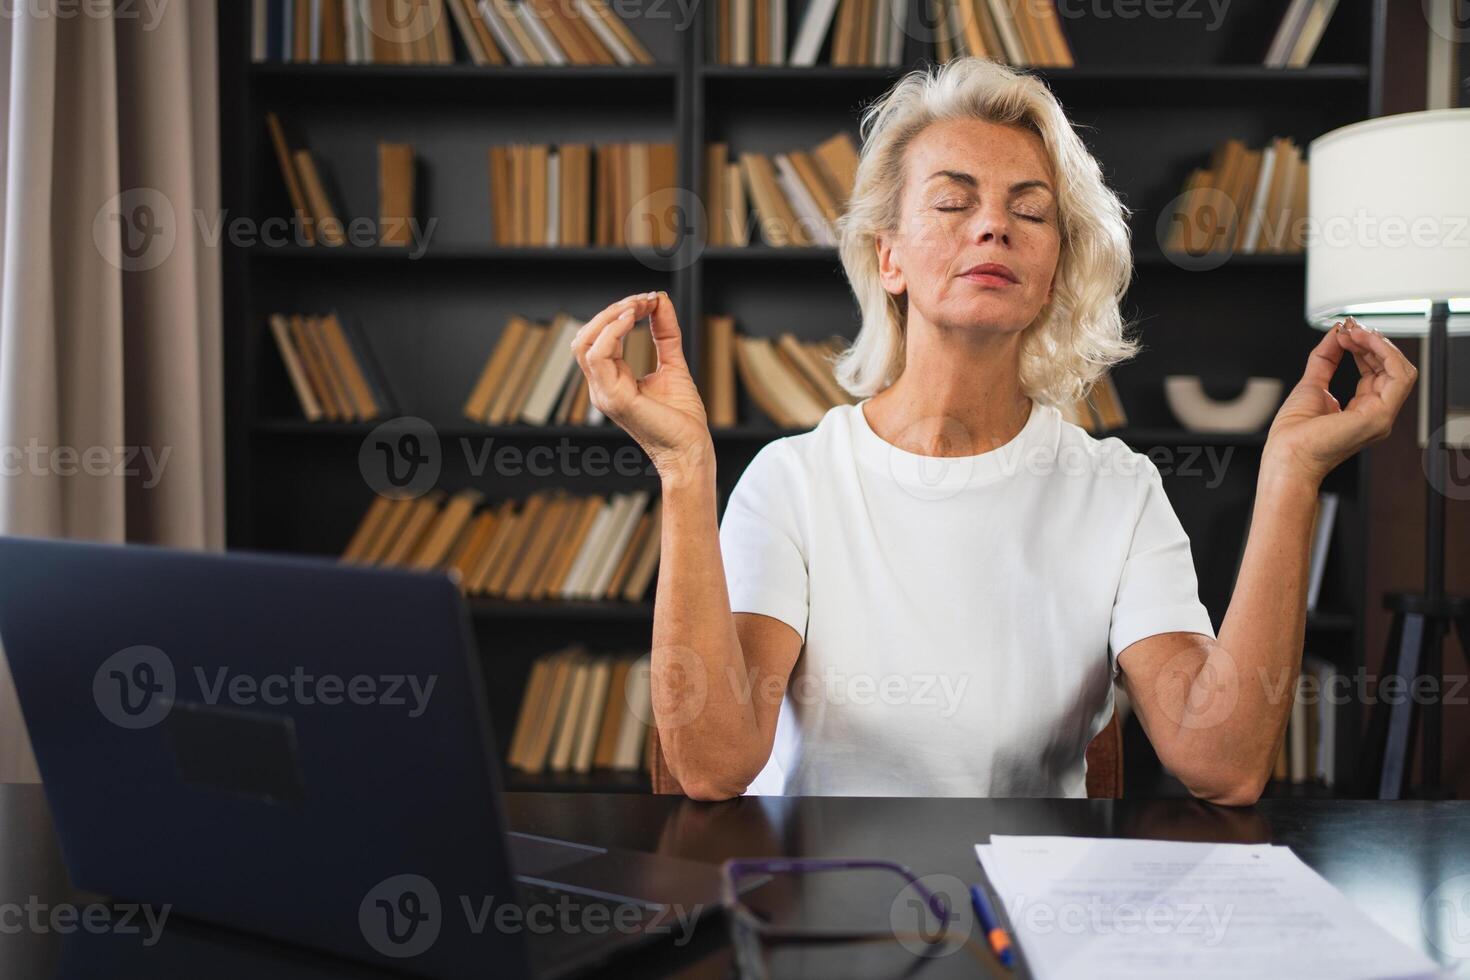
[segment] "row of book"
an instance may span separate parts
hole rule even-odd
[[[807,429],[816,425],[831,407],[857,401],[836,383],[831,361],[847,343],[837,336],[819,341],[801,341],[788,332],[774,338],[750,336],[736,332],[733,316],[706,315],[701,392],[711,428],[736,425],[737,421],[736,378],[758,408],[780,428]]]
[[[912,0],[810,0],[788,51],[786,0],[717,0],[708,53],[711,62],[724,65],[765,65],[801,67],[814,66],[824,50],[831,65],[897,67],[904,64]],[[1053,0],[934,0],[930,22],[938,26],[935,43],[940,61],[969,53],[1014,65],[1069,67],[1074,63]]]
[[[1276,781],[1294,784],[1316,783],[1329,788],[1335,784],[1337,699],[1341,698],[1338,670],[1326,659],[1309,654],[1303,656],[1302,669],[1295,686],[1293,704],[1285,734],[1274,765],[1272,777]]]
[[[591,404],[589,387],[569,344],[586,321],[561,312],[549,323],[539,323],[520,316],[512,316],[499,336],[463,408],[463,415],[473,421],[491,425],[508,423],[594,425],[604,424],[607,418]],[[641,323],[624,336],[624,359],[637,378],[652,372],[657,364],[650,330]]]
[[[1066,38],[1053,0],[933,0],[933,22],[938,26],[935,41],[937,59],[942,63],[959,56],[975,56],[1014,66],[1074,67],[1074,58]]]
[[[749,206],[754,205],[761,239],[769,246],[835,246],[837,242],[836,222],[846,206],[855,185],[859,154],[851,135],[841,131],[811,149],[771,154],[742,152],[731,162],[728,143],[714,142],[706,145],[705,207],[709,216],[708,244],[745,246],[751,243]]]
[[[513,768],[531,775],[542,771],[588,773],[595,769],[626,772],[651,771],[653,736],[649,654],[593,654],[579,644],[539,656],[532,664],[507,752],[507,763]]]
[[[489,149],[493,239],[498,246],[652,246],[669,249],[677,245],[677,223],[667,219],[666,210],[677,203],[677,158],[673,143],[626,143],[514,144]]]
[[[559,599],[639,601],[649,589],[660,557],[661,499],[644,490],[578,496],[559,488],[489,506],[477,490],[467,489],[450,496],[438,488],[415,498],[377,497],[369,507],[342,553],[343,562],[424,570],[442,569],[458,582],[464,594],[516,601]]]
[[[290,147],[280,118],[273,112],[267,112],[266,121],[271,141],[288,195],[297,228],[306,244],[314,244],[319,240],[330,245],[341,245],[346,243],[345,229],[328,197],[322,177],[314,158],[308,149]]]
[[[802,429],[813,428],[832,407],[858,401],[837,382],[832,364],[848,343],[838,336],[816,341],[803,341],[786,331],[773,339],[738,333],[732,316],[706,315],[701,390],[711,428],[737,425],[738,407],[736,379],[758,409],[781,428]],[[1111,431],[1127,426],[1127,417],[1111,374],[1102,376],[1077,402],[1062,412],[1065,418],[1091,432]]]
[[[452,20],[463,50],[474,65],[652,65],[655,59],[604,0],[297,0],[252,0],[252,60],[324,64],[452,64],[458,59],[450,27]]]
[[[310,421],[369,421],[394,411],[387,387],[365,340],[350,322],[345,323],[335,312],[324,316],[272,314],[268,320],[271,333],[304,416]]]
[[[1209,166],[1192,170],[1170,221],[1170,229],[1164,245],[1165,251],[1199,256],[1211,253],[1300,253],[1305,245],[1308,192],[1309,162],[1302,157],[1300,148],[1288,137],[1277,137],[1265,148],[1253,149],[1235,137],[1216,145]]]

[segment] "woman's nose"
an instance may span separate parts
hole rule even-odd
[[[1004,244],[1010,244],[1009,232],[1010,234],[1009,216],[1003,208],[980,207],[977,212],[976,226],[973,230],[974,240],[977,244],[981,244],[998,241]]]

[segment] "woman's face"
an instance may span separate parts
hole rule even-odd
[[[1051,297],[1060,244],[1054,180],[1041,138],[1028,130],[973,118],[932,123],[909,145],[906,156],[906,174],[898,232],[878,236],[879,268],[886,289],[895,296],[907,292],[910,316],[917,312],[929,323],[953,329],[980,327],[1016,333],[1030,325]],[[994,274],[971,273],[975,267],[993,263],[1005,267]]]

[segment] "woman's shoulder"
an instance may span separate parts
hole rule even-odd
[[[835,454],[845,452],[851,455],[851,413],[857,410],[855,405],[843,404],[830,408],[815,426],[804,431],[777,436],[764,443],[752,458],[745,471],[764,477],[807,478],[828,470]]]
[[[1149,454],[1140,451],[1117,435],[1100,436],[1069,420],[1053,406],[1050,411],[1057,412],[1057,459],[1059,465],[1065,465],[1069,459],[1087,464],[1096,475],[1127,476],[1146,479],[1157,473],[1157,466]]]

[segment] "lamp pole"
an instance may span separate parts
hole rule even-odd
[[[1436,684],[1434,694],[1424,707],[1423,782],[1428,793],[1438,795],[1442,778],[1441,757],[1442,725],[1440,693],[1442,688],[1441,652],[1451,618],[1445,604],[1445,539],[1446,505],[1445,500],[1446,456],[1445,433],[1449,368],[1447,334],[1449,306],[1445,300],[1432,303],[1428,339],[1428,386],[1429,432],[1426,450],[1428,454],[1426,497],[1425,594],[1428,616],[1424,669]]]

